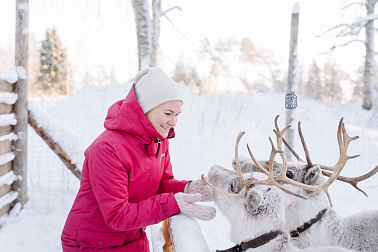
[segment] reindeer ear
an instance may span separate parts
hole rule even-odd
[[[304,174],[304,179],[303,183],[307,185],[315,185],[320,184],[325,181],[323,180],[325,179],[321,179],[322,175],[321,173],[321,169],[319,165],[317,165],[307,170],[305,176]]]
[[[253,214],[257,214],[258,212],[259,206],[260,206],[262,202],[263,196],[261,192],[261,191],[256,190],[252,189],[248,191],[248,192],[245,199],[245,208],[247,212]]]
[[[254,164],[252,159],[248,157],[242,156],[239,157],[239,162],[242,173],[245,173],[259,171],[258,167]],[[232,161],[232,166],[235,171],[237,171],[236,159],[234,157]]]

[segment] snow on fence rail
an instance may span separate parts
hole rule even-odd
[[[31,103],[30,106],[31,110],[28,111],[28,123],[35,131],[44,141],[55,154],[59,157],[64,164],[80,181],[82,177],[81,174],[81,169],[84,158],[83,154],[85,148],[81,143],[77,134],[54,119],[41,107],[36,103]],[[61,139],[63,138],[70,139],[70,141],[65,141]]]
[[[175,215],[169,218],[168,221],[172,242],[174,246],[175,252],[186,252],[195,251],[210,252],[208,245],[196,220],[190,217],[180,214],[179,215]]]
[[[13,160],[16,158],[12,148],[12,142],[18,139],[17,135],[13,131],[13,127],[17,122],[14,112],[14,104],[17,99],[17,95],[13,91],[13,83],[17,81],[18,77],[16,79],[14,76],[15,71],[8,71],[4,79],[0,77],[0,217],[7,213],[10,209],[11,205],[18,196],[18,192],[13,190],[12,187],[13,182],[21,178],[13,173],[12,166]]]
[[[169,252],[173,251],[178,252],[189,252],[193,251],[210,252],[209,247],[199,225],[196,220],[192,218],[182,214],[178,214],[171,217],[166,220],[166,221],[150,226],[151,232],[152,251],[157,252]]]

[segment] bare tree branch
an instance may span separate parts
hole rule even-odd
[[[351,40],[345,43],[332,46],[330,49],[333,50],[337,48],[338,47],[342,47],[350,44],[351,43],[356,42],[360,42],[365,44],[366,42],[367,41],[356,39],[355,40]]]
[[[173,6],[175,7],[172,7],[166,10],[161,13],[162,16],[165,16],[165,14],[171,11],[176,9],[180,11],[182,11],[181,7],[177,6]]]
[[[342,10],[344,10],[354,5],[365,6],[366,6],[366,4],[361,2],[353,2],[355,3],[351,3],[343,7],[342,6]]]

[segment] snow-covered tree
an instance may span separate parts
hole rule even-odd
[[[69,79],[69,69],[67,59],[67,55],[65,50],[62,46],[61,42],[58,36],[55,28],[46,31],[46,38],[42,41],[40,51],[40,74],[38,80],[43,90],[59,92],[61,94],[67,94],[68,86],[67,80]]]
[[[160,19],[162,14],[161,9],[161,0],[152,0],[152,13],[153,17],[152,24],[152,31],[151,50],[150,65],[155,67],[158,63],[159,43],[160,31]]]
[[[160,21],[162,16],[167,17],[166,13],[174,9],[181,9],[176,6],[164,11],[161,10],[161,0],[151,0],[152,20],[150,17],[150,9],[148,0],[131,0],[134,11],[136,28],[137,36],[138,50],[139,64],[139,70],[151,66],[158,66],[159,45],[160,29]]]
[[[134,11],[136,27],[137,37],[138,48],[139,66],[139,70],[150,66],[150,62],[152,42],[151,37],[152,39],[152,29],[151,20],[149,14],[149,7],[148,0],[132,0],[132,3]]]
[[[361,6],[366,8],[366,16],[360,18],[351,23],[347,23],[338,25],[330,29],[329,31],[337,31],[337,38],[342,39],[348,38],[347,42],[337,43],[331,48],[334,49],[341,46],[345,46],[353,42],[361,42],[364,44],[366,53],[365,57],[364,74],[363,83],[364,81],[363,92],[363,109],[369,110],[373,108],[374,99],[375,73],[375,64],[374,57],[375,53],[374,44],[374,35],[375,33],[374,22],[378,17],[374,12],[376,4],[378,0],[364,0],[360,2],[354,2],[345,7],[346,8],[357,6]],[[363,30],[366,32],[363,40],[359,38]]]
[[[374,11],[377,0],[367,0],[366,5],[367,15],[365,23],[365,31],[366,35],[365,46],[366,51],[365,64],[364,74],[363,103],[363,108],[367,110],[372,109],[373,105],[374,90],[375,82],[375,62],[374,58],[375,54],[374,43],[374,30],[375,32],[374,24],[374,20],[378,18],[375,14]]]

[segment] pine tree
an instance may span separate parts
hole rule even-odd
[[[62,47],[61,41],[57,35],[55,27],[54,29],[46,31],[46,38],[41,42],[40,57],[40,75],[38,80],[41,85],[42,89],[50,93],[53,92],[57,92],[61,94],[67,94],[68,90],[68,85],[67,81],[69,78],[69,70],[67,60],[67,56],[65,51]]]

